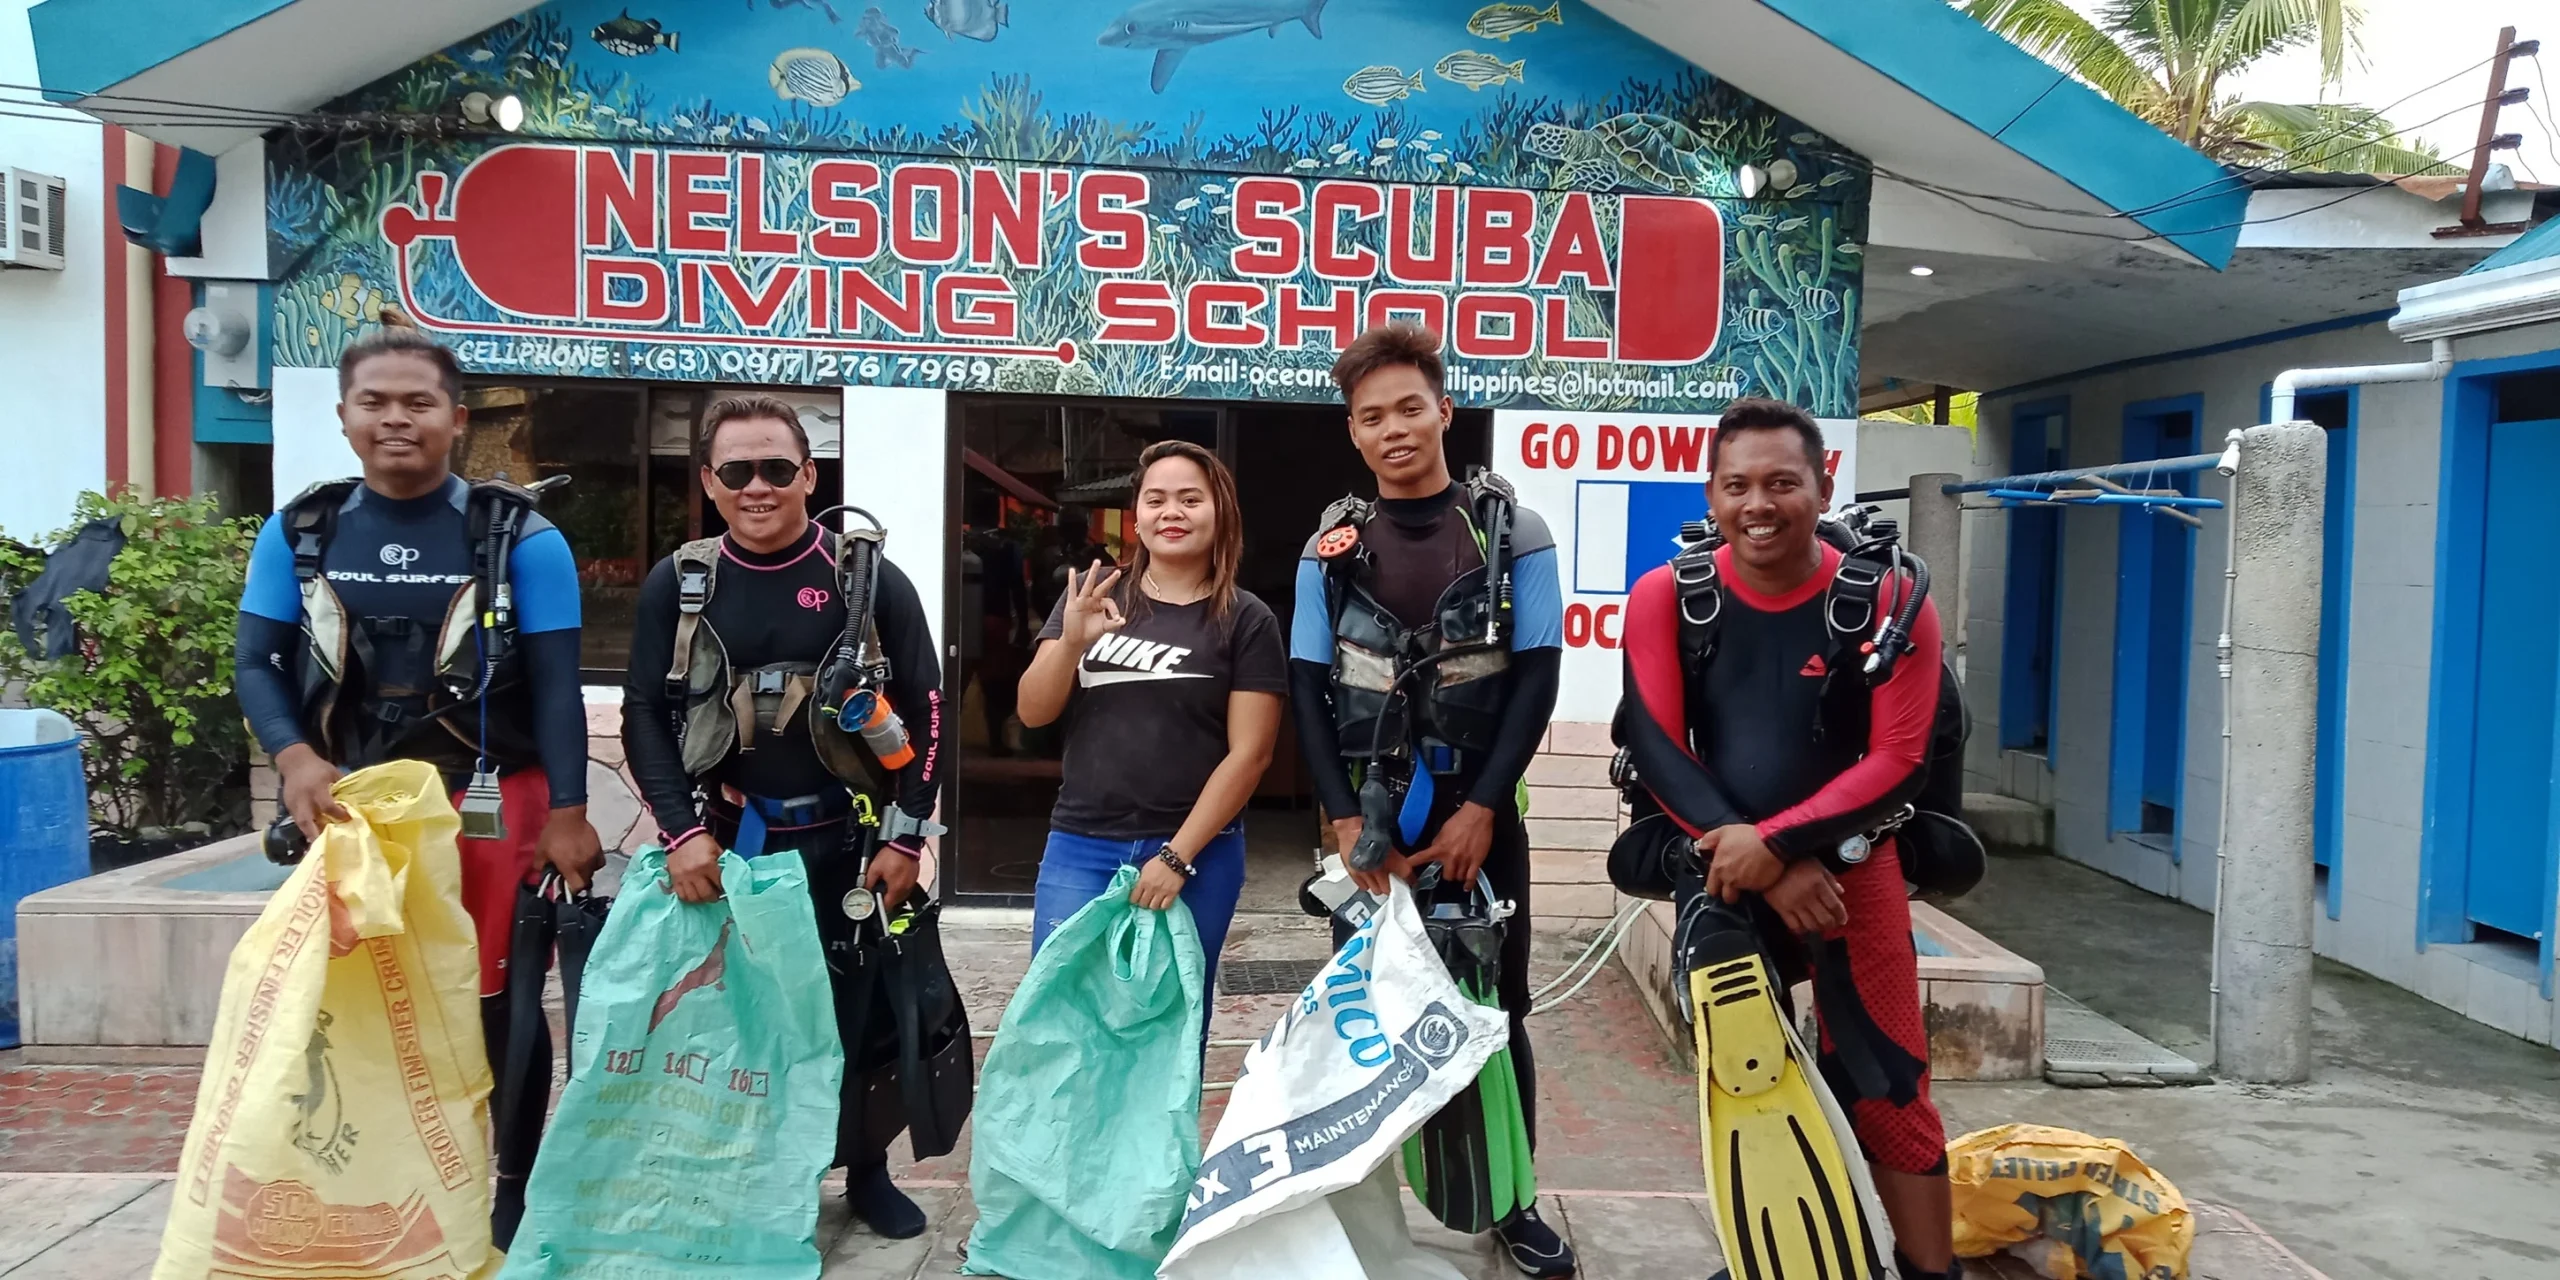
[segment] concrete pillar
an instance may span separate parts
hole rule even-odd
[[[1963,621],[1961,555],[1962,514],[1957,496],[1943,492],[1945,486],[1963,481],[1956,473],[1924,473],[1909,477],[1907,548],[1927,564],[1931,573],[1930,595],[1935,604],[1942,632],[1943,658],[1953,663],[1961,641]]]
[[[2300,421],[2253,427],[2243,433],[2236,503],[2229,516],[2237,555],[2231,621],[2230,731],[2216,928],[2215,1050],[2221,1076],[2265,1084],[2306,1080],[2312,1045],[2315,752],[2326,442],[2320,427]]]

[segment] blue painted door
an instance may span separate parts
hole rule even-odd
[[[2146,727],[2142,774],[2142,799],[2145,806],[2174,811],[2179,803],[2190,620],[2186,614],[2192,597],[2192,545],[2187,526],[2163,517],[2144,515],[2147,536],[2154,542],[2150,588],[2153,594],[2149,623]],[[2156,817],[2146,822],[2144,830],[2159,830]]]
[[[2324,511],[2317,705],[2315,803],[2315,865],[2336,872],[2343,814],[2344,719],[2350,595],[2355,474],[2352,406],[2347,393],[2302,397],[2297,413],[2326,430],[2327,463]]]
[[[2109,807],[2112,830],[2169,837],[2173,859],[2182,786],[2193,572],[2193,542],[2188,525],[2138,507],[2120,508],[2114,724]],[[2129,410],[2124,422],[2123,453],[2128,461],[2176,457],[2197,452],[2200,397],[2187,397],[2148,411],[2141,405]],[[2127,479],[2128,487],[2194,492],[2193,474]]]
[[[2475,724],[2466,913],[2473,923],[2528,938],[2543,929],[2545,869],[2550,854],[2555,664],[2560,664],[2560,595],[2552,591],[2546,550],[2551,479],[2560,475],[2560,420],[2496,423],[2490,428],[2482,562],[2478,707]]]
[[[2044,750],[2050,741],[2061,512],[2051,508],[2022,507],[2009,512],[2008,561],[2004,597],[1999,745],[2005,749]],[[2060,416],[2036,413],[2013,418],[2010,469],[2013,474],[2030,474],[2063,467]]]

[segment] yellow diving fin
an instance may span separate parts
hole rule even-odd
[[[1711,908],[1690,907],[1683,940],[1699,1067],[1703,1162],[1719,1239],[1732,1280],[1891,1280],[1892,1241],[1862,1157],[1839,1107],[1779,1007],[1771,968],[1746,920],[1710,897]]]

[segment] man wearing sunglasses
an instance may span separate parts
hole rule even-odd
[[[886,698],[905,726],[912,757],[890,767],[817,709],[813,679],[848,626],[836,532],[814,524],[809,506],[817,475],[796,409],[772,396],[721,398],[706,411],[698,452],[702,489],[728,526],[723,537],[689,544],[654,568],[640,592],[624,706],[623,736],[634,778],[666,839],[670,887],[685,902],[709,902],[721,896],[721,854],[803,853],[818,919],[841,925],[849,896],[867,888],[886,912],[914,891],[940,783],[943,712],[939,661],[918,594],[908,578],[885,559],[878,562],[871,629],[889,669]],[[872,1150],[845,1150],[848,1202],[857,1216],[884,1237],[915,1237],[928,1225],[922,1210],[890,1184],[884,1157],[889,1134]],[[859,887],[851,883],[848,821],[876,813],[880,842]],[[847,1113],[862,1105],[861,1076],[847,1070]]]

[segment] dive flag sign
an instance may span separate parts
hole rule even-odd
[[[1704,518],[1706,507],[1703,485],[1695,481],[1583,481],[1576,483],[1573,520],[1575,556],[1571,588],[1574,594],[1625,594],[1642,574],[1669,560],[1678,551],[1681,526]]]
[[[1704,517],[1716,416],[1702,414],[1596,413],[1496,409],[1493,426],[1495,469],[1512,482],[1522,504],[1544,515],[1556,536],[1558,573],[1565,600],[1563,624],[1564,657],[1554,718],[1559,722],[1606,723],[1623,689],[1619,650],[1623,641],[1625,597],[1643,575],[1675,555],[1680,525]],[[1818,418],[1836,506],[1848,503],[1856,491],[1856,421]]]

